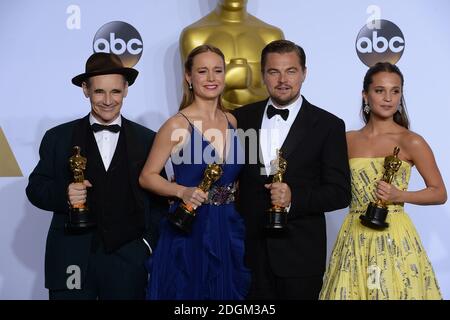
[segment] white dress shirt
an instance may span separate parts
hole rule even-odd
[[[101,130],[103,131],[94,132],[94,136],[102,159],[106,172],[110,165],[112,158],[113,158],[118,141],[120,132],[115,133],[107,130]],[[96,123],[101,124],[91,113],[89,119],[90,125]],[[109,125],[117,124],[117,125],[121,126],[121,116],[119,116],[111,123]]]
[[[271,119],[268,118],[267,113],[268,106],[272,105],[277,108],[270,98],[266,106],[261,126],[260,137],[260,146],[264,163],[265,172],[260,173],[268,176],[275,173],[271,167],[271,162],[277,158],[277,154],[276,150],[281,148],[300,109],[303,101],[302,96],[301,95],[293,102],[283,108],[289,110],[289,114],[287,120],[285,120],[278,114],[274,115]]]
[[[267,112],[268,106],[271,105],[277,108],[270,98],[265,108],[260,132],[260,146],[263,158],[265,172],[260,173],[268,176],[275,173],[276,167],[272,167],[272,163],[277,157],[277,150],[281,149],[282,146],[290,130],[290,129],[300,110],[303,100],[302,96],[300,94],[299,97],[293,102],[283,108],[289,110],[288,118],[285,121],[279,114],[275,114],[272,118],[268,119]],[[290,210],[291,202],[286,208],[288,213]]]

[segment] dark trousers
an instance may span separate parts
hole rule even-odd
[[[267,252],[264,247],[262,251],[263,253],[259,258],[258,264],[252,271],[252,281],[249,293],[247,299],[252,300],[318,300],[323,281],[323,275],[319,275],[300,277],[280,277],[274,274],[269,263]]]
[[[145,292],[148,278],[148,274],[144,264],[148,254],[148,249],[142,239],[138,239],[126,244],[117,250],[111,253],[106,253],[101,243],[90,253],[87,272],[81,287],[81,289],[49,290],[49,300],[111,300],[124,299],[141,300],[145,298]]]

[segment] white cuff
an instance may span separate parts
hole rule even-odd
[[[151,256],[152,252],[152,249],[148,242],[147,243],[146,239],[142,238],[144,239],[142,239],[144,243],[145,243],[149,250]]]

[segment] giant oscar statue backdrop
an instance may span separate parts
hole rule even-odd
[[[181,56],[184,61],[191,50],[202,44],[209,44],[220,48],[225,56],[227,66],[225,82],[226,86],[223,96],[223,103],[226,108],[233,109],[248,103],[259,101],[269,97],[264,86],[263,86],[260,67],[260,57],[262,49],[273,40],[284,39],[284,33],[278,28],[270,25],[247,13],[247,0],[219,0],[216,9],[196,22],[183,29],[180,38],[180,44]]]
[[[22,172],[10,147],[1,127],[0,128],[0,177],[22,177]]]

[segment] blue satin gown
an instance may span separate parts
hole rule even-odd
[[[235,130],[228,123],[229,131],[227,160],[222,164],[223,173],[219,180],[212,186],[220,190],[214,194],[214,200],[216,204],[204,204],[199,207],[189,235],[180,231],[164,217],[161,222],[161,233],[157,246],[147,264],[150,276],[146,297],[152,300],[237,300],[244,299],[247,295],[250,283],[250,272],[244,265],[244,224],[242,218],[235,208],[234,202],[222,203],[228,196],[223,191],[233,188],[243,163],[243,150]],[[191,124],[190,140],[181,151],[179,155],[185,160],[180,163],[175,163],[172,156],[175,179],[178,184],[191,187],[198,186],[202,179],[207,164],[217,160],[215,149],[204,137],[198,129]],[[180,202],[175,202],[169,210],[169,214],[175,210]],[[210,196],[214,193],[210,191]]]

